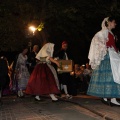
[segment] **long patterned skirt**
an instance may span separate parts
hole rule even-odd
[[[41,64],[37,64],[34,69],[32,73],[28,82],[28,83],[26,91],[27,94],[36,95],[52,94],[56,94],[60,92],[58,88],[58,85],[57,84],[55,74],[54,76],[53,71],[55,72],[56,71],[52,70],[53,69],[51,65],[47,65],[46,63],[39,63]]]
[[[94,70],[90,81],[87,93],[89,95],[100,97],[105,98],[120,98],[120,84],[115,83],[113,77],[111,68],[110,61],[109,53],[107,53],[107,54],[104,58],[104,60],[102,60],[100,65]]]

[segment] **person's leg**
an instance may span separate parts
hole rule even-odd
[[[116,99],[117,98],[112,98],[111,100],[111,104],[112,103],[116,105],[120,105],[119,101],[118,103]]]
[[[21,88],[20,91],[20,96],[24,96],[23,90]]]
[[[63,83],[63,88],[66,95],[67,100],[68,99],[71,99],[72,97],[73,96],[69,95],[68,86],[70,87],[70,81],[71,83],[70,78],[70,77],[69,73],[64,73],[63,80],[64,80]]]
[[[103,98],[104,101],[107,101],[107,98]]]
[[[117,98],[112,98],[109,100],[106,98],[102,98],[102,102],[108,105],[113,105],[111,104],[116,105],[120,105],[120,103],[115,99]]]
[[[23,97],[24,95],[22,89],[19,89],[18,92],[18,97]]]
[[[40,101],[41,100],[38,94],[37,96],[36,94],[35,99],[36,100]]]
[[[0,105],[4,104],[2,102],[2,87],[0,87]]]
[[[63,88],[66,95],[68,94],[67,85],[63,85]]]
[[[17,93],[18,97],[20,97],[21,96],[20,91],[19,89]]]
[[[63,85],[63,88],[66,95],[66,98],[71,99],[72,97],[72,96],[68,94],[68,92],[67,85]]]
[[[58,101],[58,100],[55,96],[54,94],[49,94],[52,100],[54,101]]]

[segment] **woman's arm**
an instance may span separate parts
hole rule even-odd
[[[59,67],[60,67],[60,66],[59,62],[55,60],[51,57],[49,57],[49,60],[54,63]]]

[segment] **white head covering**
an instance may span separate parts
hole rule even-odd
[[[100,66],[101,60],[103,60],[105,55],[107,54],[107,50],[106,43],[108,40],[108,30],[106,26],[105,27],[105,22],[109,20],[107,19],[110,17],[105,17],[107,18],[103,18],[105,19],[103,20],[101,25],[102,29],[101,31],[97,32],[93,38],[91,43],[88,57],[89,59],[89,64],[90,64],[92,69],[95,69],[99,64]]]
[[[45,58],[53,57],[54,45],[53,43],[46,43],[41,49],[36,56],[36,57],[39,61],[41,57],[47,57]]]
[[[109,17],[105,17],[107,18],[103,18],[105,19],[103,20],[101,26],[103,31],[104,30],[108,28],[105,26],[105,22],[108,22]]]

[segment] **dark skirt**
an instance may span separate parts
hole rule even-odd
[[[57,94],[61,92],[59,91],[54,77],[54,76],[52,72],[46,63],[39,63],[41,64],[37,64],[34,69],[32,73],[28,82],[27,89],[26,87],[26,92],[27,94],[36,95],[52,94]]]

